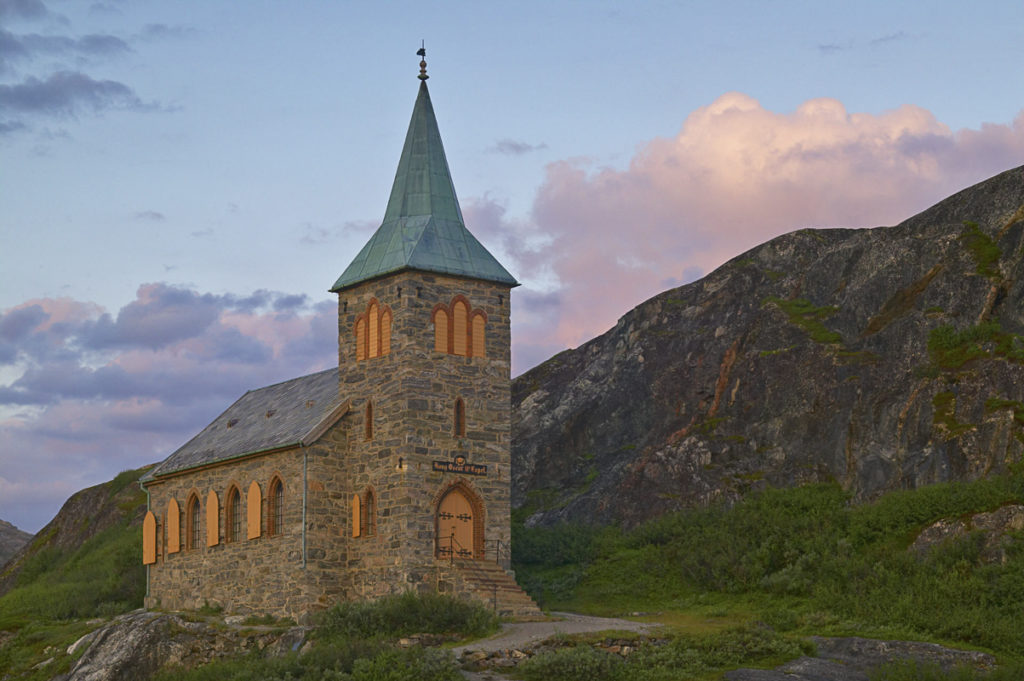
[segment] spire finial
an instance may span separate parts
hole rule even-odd
[[[425,48],[425,42],[421,40],[421,47],[416,54],[421,57],[420,65],[420,73],[418,77],[422,82],[429,78],[426,72],[426,64],[425,57],[426,53]]]

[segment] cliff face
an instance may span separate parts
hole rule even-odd
[[[0,568],[32,538],[32,535],[19,529],[10,523],[0,520]]]
[[[524,508],[530,524],[564,520],[635,523],[671,510],[735,498],[762,485],[785,486],[835,479],[861,500],[889,490],[986,475],[1024,457],[1024,170],[1021,166],[963,191],[893,228],[801,230],[777,238],[735,258],[700,281],[662,293],[624,315],[613,329],[580,347],[562,353],[516,379],[513,386],[513,507]]]

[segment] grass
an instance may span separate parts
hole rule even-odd
[[[743,666],[772,667],[811,651],[811,647],[799,639],[780,634],[767,627],[750,627],[744,626],[713,633],[675,635],[660,645],[642,644],[626,658],[594,647],[583,642],[546,651],[521,663],[514,672],[515,677],[528,681],[545,681],[549,679],[564,681],[655,681],[674,679],[717,678],[721,672]]]
[[[814,485],[788,490],[771,489],[748,497],[735,505],[698,509],[662,516],[631,531],[566,526],[555,528],[516,528],[516,537],[545,536],[546,542],[513,542],[515,567],[522,583],[552,609],[572,608],[597,614],[620,614],[636,611],[660,612],[669,621],[680,611],[686,627],[710,627],[717,612],[732,623],[761,621],[780,631],[809,634],[853,634],[935,641],[982,647],[1012,658],[1024,645],[1024,542],[1012,539],[1004,563],[990,564],[983,561],[980,535],[943,543],[922,555],[906,550],[921,529],[938,520],[989,511],[1024,498],[1024,474],[1016,472],[968,483],[950,483],[888,494],[872,504],[853,505],[837,485]],[[572,550],[562,553],[545,548],[577,534]]]
[[[786,314],[790,323],[800,328],[814,341],[823,344],[839,344],[843,341],[840,334],[825,327],[823,321],[835,315],[840,309],[836,306],[816,306],[804,298],[786,299],[770,296],[763,301],[762,306],[774,304]]]
[[[963,231],[959,237],[971,254],[975,262],[977,274],[987,277],[997,281],[1001,276],[998,269],[998,263],[1002,254],[1001,250],[991,237],[984,233],[975,222],[965,222]]]
[[[952,325],[943,325],[930,330],[927,346],[932,365],[944,370],[957,370],[969,361],[980,359],[1000,359],[1017,363],[1024,363],[1024,336],[1003,331],[999,320],[990,320],[962,329],[958,329]]]
[[[417,594],[409,592],[372,601],[341,603],[325,613],[310,637],[316,642],[311,650],[301,655],[294,653],[275,658],[266,658],[257,652],[241,658],[218,661],[189,670],[176,667],[162,670],[153,681],[270,681],[301,678],[316,681],[459,681],[463,678],[456,669],[452,655],[446,650],[417,647],[406,649],[396,647],[395,639],[420,633],[451,634],[460,637],[476,637],[488,635],[497,629],[498,621],[494,614],[480,604],[437,594]]]

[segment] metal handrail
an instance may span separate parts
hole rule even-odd
[[[454,531],[448,538],[449,544],[447,552],[450,562],[454,566],[455,556],[457,552],[463,557],[466,565],[482,583],[487,576],[476,564],[472,551],[465,549],[455,537]],[[492,607],[494,612],[498,613],[497,585],[492,585]],[[438,554],[444,553],[444,549],[439,546]],[[459,547],[459,551],[454,550],[457,545]]]

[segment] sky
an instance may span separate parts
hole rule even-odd
[[[513,375],[607,330],[626,311],[662,290],[696,280],[743,251],[782,233],[806,227],[869,227],[895,224],[962,188],[1024,163],[1024,5],[1017,0],[808,2],[781,0],[438,2],[0,0],[0,518],[35,533],[76,490],[167,457],[247,390],[324,369],[336,362],[336,300],[327,291],[381,221],[418,87],[416,50],[425,43],[432,100],[467,226],[522,283],[512,297]]]

